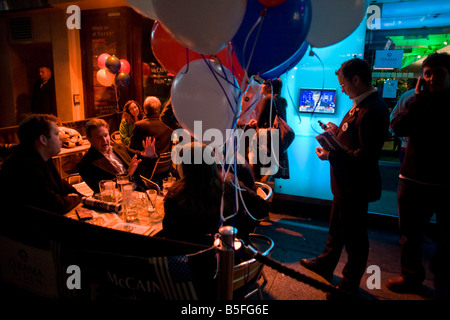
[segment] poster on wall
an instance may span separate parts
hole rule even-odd
[[[116,111],[116,98],[114,89],[111,87],[105,87],[99,83],[96,76],[99,69],[98,64],[98,58],[102,53],[106,52],[112,55],[116,55],[117,41],[116,41],[118,34],[117,25],[113,24],[108,25],[106,24],[99,24],[97,25],[93,25],[91,29],[92,33],[92,60],[94,91],[94,102],[96,115],[103,115],[113,113]]]
[[[374,66],[374,69],[390,69],[401,68],[402,66],[403,52],[404,54],[403,50],[376,50]]]
[[[383,92],[382,97],[385,98],[396,98],[397,96],[397,92],[398,80],[386,80],[384,83],[383,88]]]

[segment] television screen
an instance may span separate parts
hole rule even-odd
[[[336,89],[300,89],[299,113],[300,112],[335,114],[336,93]]]

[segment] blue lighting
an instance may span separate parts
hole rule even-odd
[[[362,22],[352,34],[342,41],[329,47],[312,49],[315,55],[308,55],[310,49],[297,66],[281,76],[284,84],[282,94],[288,101],[287,116],[289,125],[296,131],[296,138],[288,151],[290,179],[275,179],[275,192],[283,194],[323,200],[331,200],[329,163],[318,159],[315,150],[319,145],[314,137],[323,131],[317,123],[318,119],[325,123],[332,122],[338,125],[346,113],[352,107],[352,102],[341,90],[335,72],[340,67],[342,63],[354,57],[363,58],[366,24],[366,18]],[[307,114],[298,112],[299,88],[317,88],[336,89],[336,112],[332,114]]]

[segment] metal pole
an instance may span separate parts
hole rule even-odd
[[[219,228],[220,237],[220,241],[217,245],[219,252],[219,261],[218,284],[218,300],[232,300],[233,296],[233,281],[234,259],[234,244],[235,236],[237,233],[237,229],[233,227],[229,226]]]

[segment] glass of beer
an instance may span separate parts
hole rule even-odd
[[[99,187],[101,196],[101,200],[107,202],[115,202],[115,182],[111,180],[103,180],[99,182]]]

